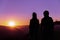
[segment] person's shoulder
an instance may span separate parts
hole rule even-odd
[[[39,19],[36,20],[39,21]]]
[[[49,17],[49,19],[52,19],[52,17]]]
[[[49,17],[50,20],[53,21],[52,17]]]
[[[29,20],[32,21],[32,19]]]
[[[34,19],[30,19],[30,21],[34,21]]]
[[[45,18],[43,18],[42,17],[41,22],[45,20]]]
[[[44,18],[40,19],[42,20],[46,19]]]

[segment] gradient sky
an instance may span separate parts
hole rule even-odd
[[[39,20],[40,21],[43,16],[43,14],[44,10],[48,10],[50,14],[50,16],[55,20],[53,21],[60,20],[60,0],[0,0],[0,25],[5,25],[9,22],[8,21],[12,20],[16,22],[17,22],[18,25],[24,25],[29,24],[29,20],[30,20],[32,16],[31,16],[33,12],[36,12]]]

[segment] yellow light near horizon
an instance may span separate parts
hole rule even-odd
[[[16,25],[14,21],[10,21],[9,23],[8,21],[8,26],[13,27]]]

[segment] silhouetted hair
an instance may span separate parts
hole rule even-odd
[[[36,18],[35,19],[37,18],[37,14],[34,12],[33,11],[32,18]]]
[[[45,10],[43,14],[44,14],[44,18],[45,17],[49,16],[49,11]]]

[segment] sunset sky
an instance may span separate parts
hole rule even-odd
[[[50,15],[54,20],[54,21],[58,20],[59,22],[60,18],[60,0],[0,0],[0,25],[7,25],[8,22],[12,20],[13,21],[15,21],[17,25],[25,25],[29,24],[29,20],[31,19],[33,11],[34,12],[36,12],[38,17],[39,21],[41,21],[41,19],[43,16],[43,14],[44,10],[48,10],[50,14]]]

